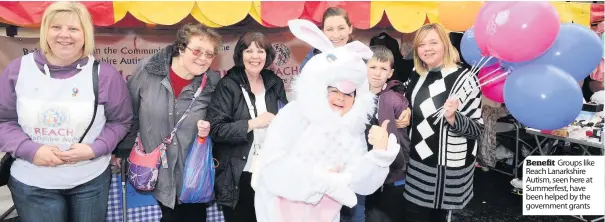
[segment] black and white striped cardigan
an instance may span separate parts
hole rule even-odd
[[[473,178],[475,158],[478,143],[476,141],[481,135],[483,131],[483,122],[481,118],[481,92],[478,87],[478,79],[474,74],[468,78],[462,77],[459,91],[460,105],[458,111],[455,115],[455,123],[452,127],[444,118],[436,122],[437,111],[447,100],[456,80],[464,72],[460,67],[454,68],[444,68],[438,71],[432,71],[420,76],[415,70],[411,75],[407,83],[406,97],[410,102],[412,109],[411,123],[409,131],[411,142],[411,149],[404,196],[409,201],[423,207],[438,209],[462,209],[469,202],[473,195]]]

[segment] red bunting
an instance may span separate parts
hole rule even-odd
[[[2,18],[14,24],[21,25],[25,25],[40,24],[41,20],[43,14],[48,5],[52,4],[52,2],[0,2],[0,14]]]
[[[113,1],[106,1],[102,2],[98,1],[83,1],[82,4],[86,6],[90,13],[93,20],[94,25],[99,26],[109,26],[115,24],[116,22],[114,18]]]
[[[298,19],[303,14],[305,2],[301,1],[287,1],[283,2],[271,1],[261,1],[261,19],[269,25],[279,27],[283,27],[287,26],[287,22],[292,19]]]
[[[2,18],[14,24],[21,25],[36,25],[40,24],[44,12],[49,5],[54,2],[49,1],[42,2],[0,2],[0,14]],[[82,2],[82,4],[86,6],[93,20],[93,24],[97,26],[107,26],[115,24],[113,6],[113,2]]]
[[[605,5],[603,4],[592,4],[591,7],[591,20],[590,18],[591,23],[594,23],[599,22],[604,20],[605,13]]]

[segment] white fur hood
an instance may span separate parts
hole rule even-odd
[[[354,41],[342,47],[334,48],[328,38],[310,21],[297,19],[289,21],[289,28],[294,35],[322,52],[309,60],[302,70],[301,74],[295,79],[292,86],[294,102],[300,112],[313,124],[330,124],[351,129],[352,134],[365,130],[365,126],[374,112],[375,105],[374,101],[375,95],[370,92],[367,77],[367,67],[363,59],[370,59],[373,55],[369,47],[358,41]],[[355,100],[352,109],[342,117],[331,110],[328,100],[328,86],[343,80],[351,81],[356,85]]]

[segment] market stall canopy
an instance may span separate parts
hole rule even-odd
[[[426,22],[435,22],[443,24],[450,31],[464,31],[471,27],[479,10],[484,3],[476,1],[460,2],[406,2],[360,1],[351,2],[343,1],[288,1],[284,2],[270,1],[229,1],[225,2],[209,1],[154,1],[144,2],[138,1],[92,2],[84,1],[92,16],[94,24],[99,27],[125,27],[163,25],[175,25],[190,16],[199,22],[215,28],[230,26],[236,24],[249,16],[264,27],[285,27],[288,20],[300,18],[311,20],[319,24],[323,13],[328,7],[337,6],[346,9],[349,13],[351,21],[354,27],[360,29],[370,29],[379,24],[385,15],[393,28],[400,32],[407,33],[412,33]],[[42,15],[47,6],[52,3],[39,1],[31,2],[11,2],[1,1],[0,6],[0,22],[22,27],[39,27]],[[593,22],[603,21],[603,5],[577,2],[551,2],[559,14],[561,22],[572,22],[588,26]]]

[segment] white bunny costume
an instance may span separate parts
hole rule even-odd
[[[293,85],[294,100],[284,107],[273,120],[268,129],[253,181],[257,222],[290,222],[294,221],[321,222],[339,221],[339,212],[342,205],[353,207],[357,201],[355,193],[366,195],[372,194],[382,185],[389,171],[389,166],[394,160],[400,148],[394,135],[390,134],[386,151],[378,150],[368,151],[364,133],[370,117],[374,112],[374,96],[369,90],[366,63],[361,59],[370,59],[372,55],[370,48],[357,40],[342,47],[334,48],[328,38],[312,23],[306,20],[291,20],[288,27],[295,36],[322,51],[308,62]],[[355,90],[354,106],[343,116],[331,110],[328,100],[328,86],[333,86],[341,90]],[[330,168],[341,168],[339,173],[329,172]]]

